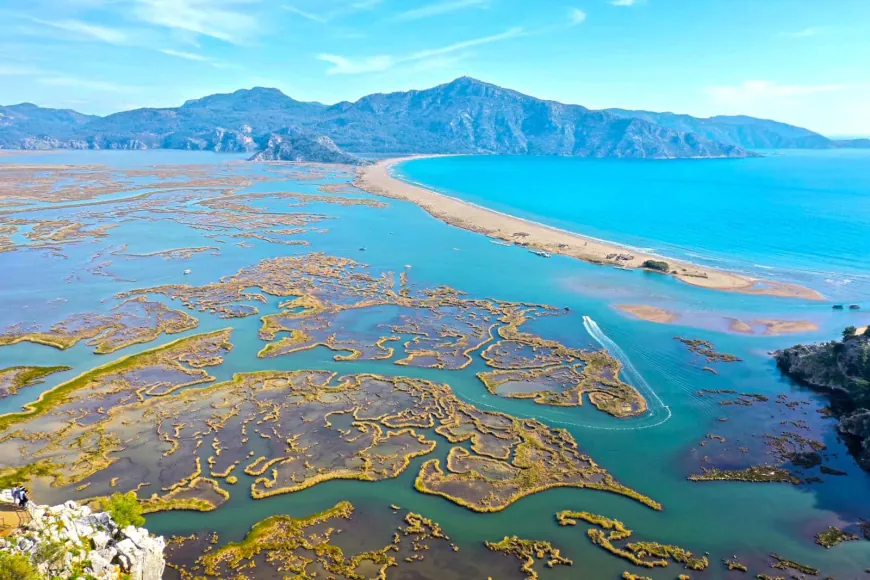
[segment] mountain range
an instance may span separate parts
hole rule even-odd
[[[322,160],[320,156],[340,158],[344,151],[362,154],[455,153],[644,158],[737,157],[752,156],[751,148],[824,148],[870,146],[868,140],[834,141],[809,130],[782,123],[742,116],[701,118],[684,115],[618,109],[598,110],[536,98],[464,76],[449,83],[424,90],[369,95],[354,102],[342,102],[329,106],[319,103],[297,101],[273,88],[256,88],[194,99],[174,108],[143,108],[99,117],[68,110],[43,108],[27,103],[0,108],[0,148],[17,149],[73,148],[78,149],[137,149],[160,148],[207,150],[227,152],[263,152],[262,158]]]

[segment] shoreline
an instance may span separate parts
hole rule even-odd
[[[354,186],[372,194],[414,203],[436,218],[450,225],[485,235],[491,238],[527,248],[576,258],[590,263],[632,269],[649,270],[643,267],[644,261],[667,261],[670,275],[687,284],[708,289],[742,293],[823,301],[825,296],[816,291],[799,285],[756,278],[740,274],[700,266],[687,262],[638,251],[627,246],[550,226],[494,210],[409,183],[392,176],[389,170],[396,164],[414,159],[440,157],[444,155],[420,155],[400,158],[385,159],[371,165],[358,168]]]

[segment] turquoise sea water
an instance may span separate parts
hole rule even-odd
[[[398,176],[474,203],[553,226],[714,267],[799,283],[815,288],[833,300],[870,302],[870,150],[772,152],[761,158],[730,160],[677,160],[665,161],[486,156],[425,159],[403,163],[396,169]]]
[[[450,285],[473,296],[542,303],[571,309],[565,316],[543,320],[534,331],[570,345],[608,348],[626,367],[622,378],[647,394],[653,414],[621,421],[590,408],[552,408],[490,395],[474,374],[484,369],[480,360],[461,372],[396,366],[390,361],[336,362],[325,348],[272,359],[257,359],[259,318],[225,320],[206,312],[193,312],[201,326],[186,335],[232,326],[234,348],[212,373],[221,381],[238,372],[274,369],[328,369],[343,373],[371,372],[419,377],[448,383],[459,397],[474,404],[566,428],[589,455],[623,483],[663,503],[660,513],[622,497],[588,490],[556,489],[528,497],[495,514],[475,514],[442,498],[415,492],[414,479],[424,458],[416,459],[398,479],[376,482],[332,481],[299,492],[253,501],[245,493],[253,479],[243,474],[228,503],[211,513],[167,513],[148,516],[149,528],[166,536],[215,528],[223,541],[239,540],[254,523],[277,512],[304,517],[346,499],[373,515],[371,533],[392,534],[376,518],[395,503],[437,520],[461,548],[458,558],[483,559],[482,542],[511,534],[552,541],[576,563],[571,568],[539,569],[542,579],[619,578],[624,570],[664,580],[684,571],[675,565],[663,570],[638,569],[590,544],[583,528],[559,528],[552,515],[562,509],[585,510],[623,520],[639,539],[679,544],[700,554],[710,551],[711,568],[693,578],[732,578],[719,561],[736,554],[756,572],[774,573],[764,561],[770,551],[809,564],[838,579],[862,578],[870,558],[870,542],[850,542],[827,551],[814,544],[812,535],[831,524],[855,527],[859,519],[870,519],[870,476],[858,469],[835,434],[833,423],[816,413],[825,401],[780,376],[767,352],[802,340],[817,341],[836,336],[846,323],[867,324],[870,313],[834,312],[827,303],[725,293],[694,288],[664,276],[595,266],[558,256],[546,261],[521,248],[494,245],[485,237],[440,223],[415,205],[391,200],[387,209],[314,203],[299,209],[284,200],[266,197],[256,203],[275,212],[303,211],[328,215],[324,232],[303,234],[310,247],[287,246],[254,239],[244,248],[227,235],[214,237],[174,221],[171,213],[136,212],[119,219],[106,216],[130,202],[107,195],[108,204],[1,214],[0,218],[116,220],[107,238],[64,245],[59,251],[31,246],[0,254],[0,329],[19,322],[52,323],[74,312],[103,312],[118,302],[114,295],[125,290],[170,283],[206,284],[269,257],[319,251],[365,262],[375,272],[408,270],[413,282],[422,286]],[[615,221],[584,226],[580,216],[609,216],[602,207],[564,202],[565,215],[499,204],[489,184],[501,179],[501,192],[521,181],[540,199],[545,191],[577,192],[579,161],[558,159],[459,158],[413,162],[400,167],[409,177],[481,203],[593,235],[657,249],[693,251],[686,235],[628,208],[645,227],[643,236]],[[827,446],[826,464],[849,474],[803,485],[689,482],[685,476],[698,472],[708,454],[714,464],[728,465],[707,433],[725,436],[731,449],[750,444],[785,418],[804,420]],[[66,364],[75,368],[0,401],[0,413],[14,410],[63,380],[127,354],[143,351],[178,337],[161,337],[152,343],[128,347],[110,355],[95,355],[84,343],[64,351],[28,343],[0,348],[0,368],[24,364]],[[791,156],[746,161],[789,165],[797,170],[817,162],[841,167],[829,186],[851,200],[854,211],[836,211],[836,223],[848,223],[850,212],[858,217],[845,231],[868,240],[867,213],[867,157],[821,156],[802,162]],[[821,290],[844,301],[863,299],[861,281],[870,269],[860,251],[841,240],[839,254],[815,247],[816,255],[854,255],[816,269],[837,272],[836,284],[814,275],[807,277]],[[658,185],[658,205],[664,204],[665,183],[677,183],[682,162],[589,162],[601,176],[597,188],[622,180],[621,191],[633,190],[626,175]],[[820,330],[790,336],[730,335],[721,320],[727,314],[745,319],[771,317],[812,320]],[[160,161],[141,153],[65,157],[63,162],[80,164],[219,163],[227,158],[164,151]],[[662,325],[632,319],[613,309],[619,303],[653,303],[686,312],[686,324]],[[719,350],[740,356],[744,362],[717,366],[714,376],[672,336],[710,339]],[[127,244],[126,253],[146,253],[182,247],[218,245],[220,252],[198,254],[183,262],[156,257],[131,259],[97,252]],[[245,191],[320,193],[316,185],[347,180],[286,178],[253,186]],[[700,395],[701,389],[732,389],[769,396],[770,406],[720,406],[718,398]],[[343,329],[372,337],[395,315],[387,310],[347,320]],[[701,255],[729,257],[724,223],[706,216],[719,235],[703,237]],[[774,256],[740,259],[787,271],[814,260],[795,245],[783,264]],[[699,184],[731,162],[709,161],[688,165]],[[208,210],[178,192],[162,195],[167,208]],[[788,228],[768,218],[738,222],[750,231]],[[760,182],[743,179],[747,188],[758,190],[778,172],[755,165]],[[93,274],[93,264],[108,259],[113,277]],[[794,412],[777,403],[778,394],[804,403]],[[63,500],[51,488],[40,488],[37,501]],[[631,204],[603,198],[594,202],[624,208]],[[670,216],[663,219],[689,222],[700,240],[701,224]],[[278,309],[276,300],[260,306],[262,315]],[[27,156],[27,163],[48,163],[49,156]],[[688,184],[680,195],[690,199]],[[467,174],[465,183],[452,176]]]

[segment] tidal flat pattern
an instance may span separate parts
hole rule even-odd
[[[755,574],[776,577],[784,562],[848,579],[866,550],[859,534],[864,501],[837,506],[826,490],[862,489],[863,482],[811,396],[795,392],[784,398],[743,339],[692,332],[693,343],[706,348],[691,352],[665,328],[632,340],[642,323],[608,316],[612,308],[556,288],[563,268],[598,280],[592,267],[547,261],[441,224],[409,205],[367,195],[350,186],[352,171],[341,166],[232,164],[112,168],[95,164],[12,166],[0,179],[0,265],[16,283],[0,287],[6,308],[0,314],[0,480],[27,483],[38,502],[97,501],[115,492],[135,491],[154,531],[170,537],[168,577],[501,578],[648,577],[724,578],[735,561]],[[760,504],[798,505],[810,495],[826,509],[795,508],[802,525],[789,526],[758,516]],[[610,352],[584,331],[583,316],[592,316],[629,354]],[[772,500],[753,474],[781,473],[784,499]],[[711,344],[744,361],[701,373],[701,365],[727,361]],[[729,522],[733,512],[754,523],[749,532]],[[657,415],[660,395],[670,407],[667,416]],[[641,372],[657,400],[635,380]]]

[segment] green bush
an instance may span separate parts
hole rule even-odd
[[[857,328],[854,326],[849,326],[844,329],[842,334],[843,340],[847,340],[857,335]]]
[[[141,528],[145,523],[145,519],[142,515],[143,510],[134,491],[131,491],[125,494],[115,493],[107,500],[101,501],[101,508],[110,515],[117,525],[122,529],[130,524]]]
[[[0,555],[0,580],[41,580],[41,576],[36,568],[29,558],[21,554],[13,554],[2,552]]]
[[[653,270],[664,272],[670,272],[670,267],[668,263],[664,261],[652,260],[647,260],[643,262],[642,267]]]

